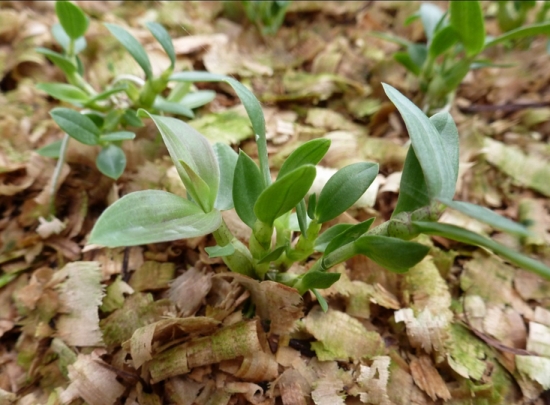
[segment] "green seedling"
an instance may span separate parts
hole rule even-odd
[[[499,27],[504,33],[521,27],[526,21],[530,10],[535,10],[537,6],[537,2],[533,0],[515,1],[509,0],[499,0],[497,3],[497,19]],[[550,11],[550,2],[546,1],[543,1],[535,16],[535,22],[540,23],[545,21],[549,9]]]
[[[405,39],[381,33],[375,33],[380,37],[398,44],[404,49],[394,54],[395,59],[419,79],[419,86],[424,95],[423,110],[429,112],[449,107],[460,84],[470,70],[483,67],[496,66],[492,61],[480,56],[484,51],[493,46],[517,39],[543,34],[550,35],[550,22],[542,21],[538,23],[519,27],[511,30],[495,38],[486,37],[486,33],[482,9],[479,1],[451,1],[448,12],[444,12],[436,5],[429,3],[422,4],[418,13],[409,18],[408,22],[420,18],[424,28],[427,43],[413,43]]]
[[[226,14],[230,17],[237,18],[243,14],[247,17],[246,18],[256,26],[262,35],[272,35],[276,33],[283,23],[287,10],[291,3],[289,0],[263,1],[253,0],[244,0],[239,2],[231,1],[224,1],[224,7]]]
[[[163,97],[175,68],[176,58],[172,41],[167,31],[158,23],[150,22],[145,25],[162,47],[170,59],[170,66],[158,76],[153,75],[150,59],[141,44],[125,28],[112,24],[104,24],[109,31],[124,47],[143,70],[145,78],[124,74],[117,76],[103,89],[96,91],[85,79],[84,67],[79,55],[86,47],[85,34],[89,24],[89,19],[79,7],[67,1],[57,1],[55,7],[59,23],[52,27],[53,36],[64,51],[60,53],[44,48],[37,48],[38,52],[44,55],[64,73],[68,83],[40,83],[37,87],[56,99],[72,105],[75,109],[63,107],[54,108],[49,114],[66,135],[62,140],[37,151],[46,156],[59,158],[54,184],[64,160],[67,143],[70,136],[83,144],[102,147],[96,159],[96,165],[100,172],[115,180],[121,176],[126,166],[126,158],[121,146],[123,141],[135,139],[135,133],[130,129],[143,126],[142,120],[137,114],[137,110],[141,108],[156,114],[168,113],[191,118],[195,117],[192,109],[205,105],[215,97],[215,93],[209,90],[191,92],[191,82],[180,83],[173,87],[167,97]]]
[[[315,139],[305,143],[289,155],[273,182],[269,169],[264,116],[258,100],[243,85],[231,78],[200,72],[185,72],[172,75],[171,80],[196,81],[224,81],[232,86],[243,103],[252,123],[258,147],[259,165],[243,151],[237,153],[224,144],[211,145],[203,136],[183,121],[140,111],[140,116],[150,116],[157,126],[188,194],[188,200],[161,190],[138,191],[124,196],[106,209],[95,224],[89,239],[89,243],[109,247],[138,245],[213,234],[217,244],[206,249],[212,257],[221,257],[230,270],[261,280],[274,280],[296,289],[301,294],[311,290],[326,311],[327,304],[317,290],[328,287],[338,280],[340,274],[329,271],[332,267],[357,255],[364,255],[391,271],[402,273],[422,260],[430,248],[412,240],[421,233],[441,236],[490,249],[515,264],[550,278],[550,268],[539,262],[465,229],[436,222],[447,206],[514,235],[524,236],[530,234],[524,227],[485,208],[464,202],[453,201],[458,174],[458,132],[451,115],[443,111],[429,118],[409,100],[391,86],[384,85],[387,95],[400,111],[409,132],[412,144],[405,162],[397,206],[390,220],[372,229],[373,218],[355,225],[338,224],[321,232],[322,226],[350,208],[368,188],[378,173],[378,165],[370,162],[355,163],[341,169],[331,177],[319,194],[308,193],[316,175],[316,167],[330,147],[330,140]],[[233,236],[223,220],[221,211],[233,209],[252,232],[248,247]],[[304,263],[310,259],[314,261],[307,272]]]

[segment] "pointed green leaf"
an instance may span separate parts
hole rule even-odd
[[[314,288],[310,290],[312,291],[312,292],[315,296],[322,310],[326,313],[328,310],[328,304],[325,298],[321,295],[317,289]]]
[[[278,178],[283,176],[296,169],[301,166],[308,164],[317,165],[327,152],[331,143],[330,139],[318,138],[309,141],[303,144],[293,151],[284,162],[278,174]]]
[[[328,181],[323,188],[317,201],[316,210],[316,216],[319,222],[323,223],[335,218],[344,212],[354,204],[365,192],[375,179],[378,173],[378,164],[363,162],[359,162],[347,166],[337,171]]]
[[[455,29],[451,26],[446,26],[435,33],[435,35],[429,46],[429,51],[430,57],[435,59],[449,49],[459,40],[459,36]]]
[[[219,210],[228,210],[234,208],[233,199],[233,182],[235,170],[238,158],[238,154],[228,145],[220,143],[213,144],[213,149],[217,160],[220,172],[220,183],[217,198],[215,202],[215,207]]]
[[[130,33],[120,26],[108,23],[105,23],[105,25],[111,33],[127,50],[134,59],[140,66],[144,72],[147,79],[151,79],[153,76],[151,64],[149,59],[144,49],[137,39],[133,37]]]
[[[361,254],[368,257],[383,267],[393,272],[400,273],[405,272],[422,260],[430,250],[427,246],[414,242],[405,241],[400,239],[390,237],[371,235],[367,235],[360,238],[354,242],[356,254]]]
[[[336,237],[352,227],[352,224],[336,224],[328,229],[324,232],[315,240],[315,244],[314,249],[318,252],[325,252],[325,250],[331,241]]]
[[[126,164],[126,158],[124,153],[122,149],[116,145],[110,144],[102,149],[98,155],[96,159],[96,165],[100,172],[109,177],[116,180],[121,176],[124,171]]]
[[[299,226],[300,231],[303,236],[307,239],[307,234],[308,220],[305,199],[302,199],[298,204],[296,207],[296,215]]]
[[[524,26],[505,33],[497,37],[490,40],[485,44],[485,48],[486,48],[502,43],[509,42],[507,41],[538,35],[550,35],[550,21]]]
[[[367,220],[352,226],[344,231],[333,238],[325,249],[324,254],[327,255],[346,244],[353,242],[359,238],[368,231],[373,222],[375,218],[371,218]]]
[[[263,191],[258,198],[254,207],[254,213],[259,220],[272,226],[275,219],[293,209],[304,197],[309,190],[315,178],[316,170],[313,165],[304,165],[280,178]]]
[[[144,125],[143,121],[138,116],[136,111],[132,109],[125,109],[124,113],[122,118],[123,122],[130,126],[137,127],[143,127]]]
[[[451,208],[461,212],[477,220],[485,223],[496,229],[515,235],[522,237],[527,237],[532,236],[531,232],[526,228],[520,224],[508,219],[485,207],[465,202],[457,201],[453,201],[445,199],[437,199],[442,203]]]
[[[88,145],[96,145],[98,142],[100,131],[91,119],[81,114],[74,110],[59,107],[50,111],[50,115],[63,131],[65,131],[68,135],[82,143]]]
[[[254,206],[259,196],[263,192],[264,186],[260,171],[258,167],[251,158],[242,151],[240,151],[234,173],[233,188],[232,193],[235,209],[241,220],[252,229],[257,218],[254,212]]]
[[[317,271],[308,271],[299,278],[293,287],[296,288],[301,295],[307,291],[311,289],[316,289],[318,288],[323,289],[328,288],[337,281],[338,281],[341,275],[340,273],[332,273]]]
[[[85,14],[79,7],[68,1],[57,1],[55,7],[56,14],[59,19],[61,25],[66,33],[71,39],[75,40],[78,38],[83,36],[87,29],[89,21]]]
[[[100,141],[112,142],[117,141],[129,140],[133,140],[136,136],[135,133],[128,131],[117,131],[119,132],[114,132],[101,135],[100,137]]]
[[[193,128],[184,122],[178,119],[150,114],[144,110],[139,110],[140,114],[145,114],[151,117],[155,123],[161,134],[179,175],[183,182],[187,190],[192,190],[193,186],[192,182],[188,174],[179,161],[183,161],[205,182],[209,190],[209,196],[201,195],[199,200],[206,212],[212,210],[217,196],[220,178],[220,173],[214,152],[208,140]],[[195,200],[199,196],[192,196]]]
[[[115,94],[122,92],[124,92],[128,87],[129,86],[125,83],[120,85],[119,85],[115,88],[110,89],[97,94],[93,97],[90,98],[87,103],[89,105],[92,103],[99,101],[104,100]]]
[[[54,24],[51,30],[54,37],[64,50],[65,52],[69,52],[70,45],[71,39],[60,24]],[[87,44],[86,39],[82,36],[74,41],[73,48],[74,46],[73,52],[75,55],[79,53],[86,48]]]
[[[273,261],[277,260],[286,249],[287,248],[286,244],[281,246],[277,247],[258,261],[258,264],[271,263],[269,262]]]
[[[235,252],[235,250],[234,246],[230,243],[228,245],[222,246],[217,245],[215,246],[205,247],[205,250],[208,254],[210,258],[223,257],[231,255]]]
[[[52,158],[59,158],[61,149],[61,146],[63,141],[62,140],[58,140],[51,143],[36,150],[35,152],[42,156]]]
[[[50,50],[46,48],[38,47],[40,48],[35,48],[37,52],[44,55],[53,63],[63,71],[66,76],[71,75],[77,71],[77,67],[66,57],[56,52]]]
[[[45,92],[52,97],[62,101],[68,102],[80,106],[84,104],[88,101],[89,97],[84,91],[77,87],[69,84],[63,83],[40,83],[36,85],[36,88]]]
[[[205,214],[196,204],[185,199],[167,192],[156,190],[148,190],[131,193],[118,200],[104,211],[97,221],[91,233],[90,243],[108,247],[129,246],[170,241],[179,239],[196,237],[208,234],[218,229],[221,224],[221,214],[217,209]]]
[[[216,92],[211,90],[198,90],[200,91],[195,91],[191,93],[186,94],[179,102],[188,108],[193,109],[201,107],[205,105],[214,100],[216,96]]]
[[[163,26],[155,22],[147,22],[146,26],[163,48],[169,58],[171,63],[171,67],[174,68],[176,58],[172,40],[169,34]]]
[[[440,236],[460,242],[486,248],[503,257],[517,266],[535,273],[547,279],[550,279],[550,268],[541,262],[524,255],[494,241],[478,234],[453,225],[433,222],[421,222],[413,221],[412,224],[418,232],[424,233],[430,235]]]
[[[210,195],[211,193],[210,189],[204,180],[188,165],[181,159],[179,162],[185,171],[190,180],[186,187],[188,193],[191,197],[193,201],[197,202],[206,213],[212,209],[209,206]]]
[[[386,84],[383,84],[384,89],[389,98],[395,105],[401,114],[406,125],[415,153],[423,172],[429,192],[430,197],[436,197],[453,198],[455,191],[455,185],[453,163],[447,154],[443,139],[431,121],[425,115],[422,111],[396,89]]]
[[[418,66],[412,59],[409,53],[408,52],[404,52],[400,51],[402,52],[396,52],[393,56],[394,59],[412,73],[417,76],[419,76],[421,71],[421,66]]]
[[[450,165],[453,171],[453,177],[455,186],[458,178],[459,156],[459,136],[457,127],[451,115],[447,111],[442,111],[429,118],[430,122],[434,125],[441,137],[443,142],[443,147],[449,160]]]
[[[153,108],[163,112],[174,114],[181,115],[188,118],[194,118],[194,114],[192,110],[188,107],[182,103],[170,102],[159,96],[157,96],[153,104]]]
[[[445,14],[439,7],[433,4],[429,3],[424,3],[420,5],[419,13],[425,33],[429,43],[431,42],[433,37],[436,32],[436,28],[440,23]]]
[[[412,147],[410,147],[407,154],[404,165],[401,178],[398,200],[395,208],[392,214],[392,218],[402,212],[411,212],[419,208],[430,205],[430,199],[427,186],[420,164]]]
[[[257,144],[260,163],[260,170],[265,186],[269,185],[271,182],[268,160],[265,121],[261,105],[253,93],[238,81],[230,77],[201,71],[189,71],[185,72],[179,72],[171,75],[169,81],[198,82],[202,81],[211,82],[223,81],[230,85],[234,90],[244,106],[247,113],[252,124],[253,130],[257,137]]]
[[[466,50],[467,56],[475,56],[483,50],[485,43],[485,27],[482,9],[479,1],[452,1],[450,4],[450,24],[457,32]]]

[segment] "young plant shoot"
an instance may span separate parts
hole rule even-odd
[[[378,165],[370,162],[354,163],[341,169],[331,177],[319,194],[309,193],[316,174],[316,167],[330,147],[330,140],[315,139],[305,143],[289,155],[274,182],[269,171],[264,118],[259,102],[249,90],[232,78],[201,72],[184,72],[171,75],[169,80],[186,81],[223,81],[232,86],[244,105],[256,134],[259,158],[259,166],[242,149],[238,154],[225,144],[211,145],[202,135],[183,121],[139,110],[139,116],[153,119],[162,136],[179,175],[188,193],[189,200],[160,190],[141,191],[128,194],[107,208],[97,221],[91,233],[89,243],[109,247],[137,245],[213,234],[217,244],[206,249],[212,257],[221,257],[230,270],[261,280],[270,279],[294,288],[301,294],[311,290],[326,311],[328,305],[316,289],[327,288],[339,279],[340,273],[329,272],[331,268],[357,255],[364,255],[390,271],[403,273],[427,256],[430,248],[412,240],[421,233],[437,235],[490,249],[517,265],[550,278],[550,268],[539,262],[507,248],[494,241],[458,227],[436,223],[446,206],[513,234],[523,236],[529,233],[524,227],[485,208],[464,202],[453,201],[458,173],[458,131],[450,115],[444,112],[428,118],[422,111],[393,87],[384,84],[385,92],[399,110],[406,124],[412,143],[405,162],[397,207],[390,220],[372,229],[373,218],[355,225],[336,225],[320,233],[323,224],[342,214],[360,198],[378,174]],[[248,247],[233,236],[223,220],[221,211],[233,209],[252,232]],[[297,229],[290,226],[294,222],[298,223]],[[314,263],[304,264],[311,257]]]

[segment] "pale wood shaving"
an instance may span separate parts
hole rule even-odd
[[[450,400],[451,395],[445,383],[433,364],[431,358],[426,355],[422,355],[417,358],[412,360],[410,364],[411,372],[413,378],[416,385],[425,392],[431,399],[435,401],[439,398],[446,400]]]

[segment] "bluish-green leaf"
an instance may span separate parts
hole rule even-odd
[[[527,237],[532,236],[531,232],[526,228],[520,224],[508,219],[485,207],[465,202],[457,201],[453,201],[445,199],[439,199],[440,202],[451,208],[461,212],[477,220],[485,223],[496,229],[515,235],[522,237]]]
[[[83,36],[87,29],[89,21],[83,11],[77,6],[68,1],[57,1],[55,7],[56,14],[59,19],[61,25],[66,33],[71,39],[75,40],[80,37]]]
[[[150,61],[144,49],[137,39],[133,37],[130,33],[120,26],[108,23],[105,23],[105,25],[111,33],[127,50],[134,59],[140,66],[144,72],[147,79],[151,79],[153,75]]]
[[[303,144],[293,151],[284,162],[278,174],[278,178],[283,176],[303,165],[310,164],[315,165],[319,163],[329,149],[331,143],[330,139],[318,138],[309,141]]]
[[[336,237],[352,227],[352,224],[336,224],[328,229],[319,236],[315,241],[314,250],[318,252],[325,252],[325,250],[331,241]]]
[[[220,171],[220,183],[217,198],[214,206],[219,210],[228,210],[234,208],[233,197],[233,182],[236,164],[238,159],[238,155],[232,148],[225,144],[217,143],[212,146],[217,160]]]
[[[157,95],[153,104],[153,108],[166,113],[181,115],[188,118],[194,118],[194,114],[192,110],[188,107],[180,103],[172,102],[168,101],[161,97]]]
[[[179,72],[171,75],[169,81],[198,82],[202,81],[211,82],[223,81],[230,85],[234,90],[244,106],[247,113],[252,124],[253,130],[257,137],[257,144],[260,163],[260,170],[265,186],[269,185],[271,182],[268,160],[265,121],[261,105],[253,93],[242,84],[236,80],[230,77],[201,71],[189,71],[185,72]]]
[[[188,174],[179,161],[183,161],[208,185],[209,195],[192,195],[192,198],[200,204],[206,212],[213,210],[219,187],[220,175],[219,169],[213,149],[208,140],[193,128],[184,122],[178,119],[150,114],[144,110],[140,110],[139,114],[145,114],[151,117],[155,123],[161,134],[179,175],[188,191],[192,191],[194,188],[193,184]]]
[[[50,50],[46,48],[38,47],[40,48],[35,48],[37,52],[44,55],[53,63],[64,72],[65,75],[67,76],[71,75],[77,71],[77,67],[72,63],[70,59],[56,52]]]
[[[50,115],[63,131],[65,131],[68,135],[82,143],[88,145],[97,145],[100,133],[98,128],[91,119],[77,112],[77,111],[66,108],[59,107],[50,111]]]
[[[447,111],[442,111],[430,117],[430,121],[434,126],[442,138],[444,148],[449,161],[449,163],[453,171],[453,178],[455,187],[458,178],[459,158],[459,134],[455,123],[451,115]]]
[[[203,106],[214,100],[216,96],[216,92],[211,90],[200,90],[198,91],[192,92],[185,95],[179,102],[187,107],[187,108],[192,109],[198,108]]]
[[[337,171],[328,181],[323,188],[317,201],[316,210],[316,216],[319,222],[323,223],[335,218],[344,212],[349,208],[361,197],[377,176],[378,172],[378,164],[366,162],[359,162],[347,166]]]
[[[412,44],[406,49],[409,55],[414,64],[420,68],[422,68],[427,58],[428,50],[425,44]]]
[[[433,222],[419,222],[413,221],[412,224],[417,231],[430,235],[440,236],[460,242],[486,248],[498,254],[517,266],[533,272],[547,279],[550,279],[550,268],[541,262],[524,255],[494,241],[478,234],[453,225]]]
[[[102,149],[98,155],[96,159],[96,165],[100,172],[109,177],[116,180],[121,176],[124,171],[126,164],[126,158],[124,153],[122,149],[114,144],[110,144]]]
[[[258,198],[254,207],[254,213],[259,220],[272,226],[275,219],[291,210],[303,199],[310,188],[315,178],[316,170],[313,165],[304,165],[280,178],[264,190],[262,192]]]
[[[439,7],[433,4],[429,3],[422,3],[419,10],[419,14],[422,22],[428,43],[430,43],[435,34],[436,28],[445,14]]]
[[[351,243],[358,239],[367,232],[374,221],[375,218],[370,218],[370,219],[354,225],[344,231],[333,238],[325,249],[324,254],[327,255],[346,244]]]
[[[190,238],[206,235],[218,229],[221,224],[221,213],[217,210],[205,213],[195,204],[183,198],[167,192],[156,190],[147,190],[128,194],[117,201],[106,209],[99,218],[92,230],[89,242],[107,247],[130,246],[171,241],[179,239]]]
[[[411,212],[419,208],[430,205],[430,199],[427,185],[420,164],[412,147],[410,147],[406,157],[402,173],[400,184],[399,194],[396,206],[392,214],[392,218],[402,212]]]
[[[356,254],[361,254],[367,256],[381,266],[393,272],[402,273],[407,271],[423,259],[429,251],[429,247],[425,246],[421,244],[390,237],[373,235],[367,235],[360,238],[354,242]]]
[[[223,257],[231,255],[235,252],[235,250],[234,246],[230,243],[228,245],[222,246],[217,245],[215,246],[205,247],[205,250],[208,254],[210,258]]]
[[[459,40],[459,36],[455,29],[451,26],[447,26],[437,31],[432,40],[429,46],[429,51],[430,57],[435,58],[447,51],[450,48]]]
[[[383,83],[384,89],[389,98],[395,105],[401,114],[406,125],[415,153],[423,172],[429,192],[430,197],[434,197],[452,198],[455,192],[455,178],[454,174],[453,163],[447,154],[443,139],[433,124],[420,109],[393,87]]]
[[[197,202],[203,209],[206,213],[212,209],[209,204],[211,203],[210,199],[211,191],[207,183],[199,176],[197,172],[184,161],[180,160],[179,162],[185,171],[190,181],[186,186],[187,192],[195,202]]]
[[[70,48],[71,38],[67,34],[61,25],[57,23],[53,25],[51,30],[54,37],[64,50],[65,52],[69,52]],[[73,52],[75,55],[79,53],[86,48],[87,44],[85,39],[82,35],[74,41],[73,48]]]
[[[42,156],[52,158],[59,158],[61,149],[61,146],[63,141],[62,140],[58,140],[53,142],[38,149],[35,152]]]
[[[76,105],[80,106],[84,104],[88,101],[89,97],[84,91],[77,87],[69,84],[63,83],[40,83],[36,85],[36,88],[45,92],[52,97],[62,101],[68,102]]]
[[[518,28],[514,30],[508,32],[490,40],[485,44],[485,48],[486,48],[502,43],[512,40],[539,35],[550,35],[550,21],[542,22],[543,23],[534,24]]]
[[[485,45],[485,27],[482,9],[479,1],[450,1],[450,24],[458,34],[466,50],[467,57],[476,55],[482,51]]]
[[[112,142],[117,141],[129,140],[133,140],[136,136],[135,133],[128,131],[117,131],[119,132],[115,132],[104,134],[103,133],[100,137],[100,141]]]
[[[264,189],[264,185],[259,168],[251,158],[242,151],[240,151],[236,165],[234,174],[233,189],[233,200],[236,212],[244,223],[252,229],[257,218],[254,212],[254,206],[259,196]]]
[[[171,67],[174,68],[176,58],[172,40],[169,34],[166,30],[162,25],[155,22],[149,22],[145,24],[155,38],[160,44],[163,48],[169,58],[171,63]]]
[[[122,117],[123,122],[130,126],[139,127],[143,127],[144,125],[143,121],[138,116],[136,111],[132,109],[125,109],[125,110]]]

